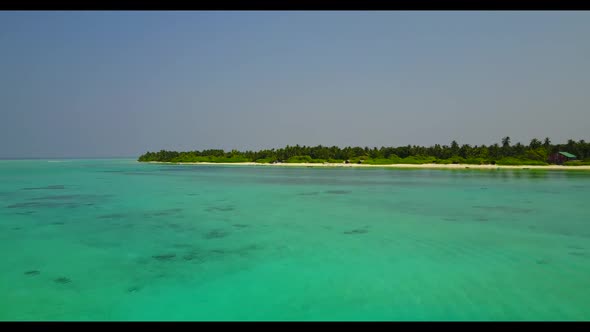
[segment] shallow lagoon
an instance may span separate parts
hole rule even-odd
[[[0,249],[4,256],[0,277],[0,320],[590,320],[590,221],[589,216],[590,172],[576,171],[448,170],[309,168],[144,164],[122,160],[0,161]]]

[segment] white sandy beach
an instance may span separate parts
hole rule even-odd
[[[389,168],[403,168],[426,169],[484,169],[488,170],[501,169],[518,169],[525,170],[529,169],[546,170],[590,170],[590,165],[578,166],[548,165],[543,166],[533,165],[520,165],[516,166],[506,165],[481,165],[459,164],[395,164],[381,165],[332,163],[278,163],[274,164],[250,162],[232,163],[193,162],[174,163],[170,162],[163,162],[151,161],[150,163],[159,163],[179,165],[249,165],[277,167],[334,167]]]

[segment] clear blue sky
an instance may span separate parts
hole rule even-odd
[[[448,144],[454,139],[460,143],[491,144],[509,135],[514,143],[547,136],[557,143],[569,138],[590,140],[590,12],[169,12],[0,12],[0,158],[43,157],[81,157],[136,156],[148,150],[170,149],[185,150],[212,148],[258,149],[295,145],[382,146]]]

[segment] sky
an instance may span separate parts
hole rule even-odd
[[[554,143],[590,138],[590,12],[428,11],[300,11],[255,11],[21,12],[0,12],[0,158],[136,157],[147,151],[221,149],[255,150],[289,145],[384,146],[449,144],[453,139],[462,144],[492,144],[509,135],[513,143],[549,136]]]

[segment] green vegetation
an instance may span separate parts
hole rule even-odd
[[[548,163],[543,161],[537,160],[525,159],[521,159],[513,157],[506,157],[501,159],[496,162],[496,165],[513,165],[517,166],[526,165],[548,165]]]
[[[579,166],[590,165],[590,160],[580,161],[582,160],[576,160],[572,161],[568,161],[564,163],[564,165],[569,166]]]
[[[571,139],[565,144],[552,144],[548,137],[543,141],[532,139],[528,145],[524,145],[519,142],[511,146],[510,137],[503,137],[500,144],[473,146],[468,144],[460,145],[455,141],[448,145],[436,145],[428,147],[416,146],[409,146],[372,148],[350,147],[341,148],[336,146],[328,147],[322,145],[311,147],[298,145],[277,149],[244,152],[233,150],[229,152],[219,149],[197,151],[179,152],[162,150],[158,152],[148,152],[139,157],[138,161],[181,162],[201,162],[224,163],[250,162],[267,163],[281,162],[286,163],[358,163],[374,165],[399,164],[467,164],[477,165],[484,164],[509,165],[548,165],[547,161],[550,154],[560,151],[566,151],[577,156],[578,160],[565,162],[565,166],[590,165],[590,151],[590,144],[582,140],[577,142]]]

